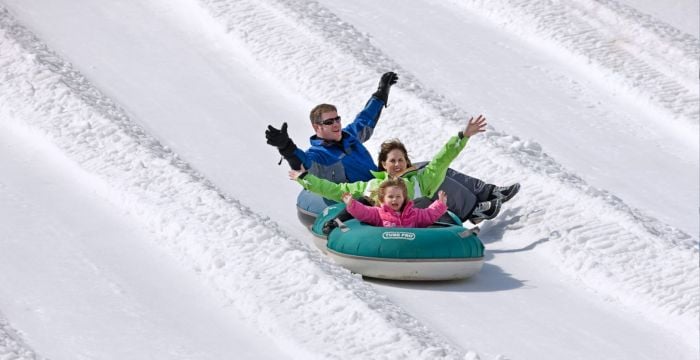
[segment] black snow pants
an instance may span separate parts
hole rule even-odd
[[[447,204],[448,210],[452,212],[464,222],[469,218],[479,202],[486,201],[493,187],[491,184],[487,184],[482,180],[472,177],[450,168],[447,172],[445,179],[438,189],[444,191],[447,195]],[[416,202],[416,207],[426,207],[437,198],[437,192],[430,200],[427,205],[423,206],[424,199]],[[419,169],[425,166],[428,162],[422,162],[413,165]]]

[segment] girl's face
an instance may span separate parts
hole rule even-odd
[[[403,152],[399,149],[392,149],[387,155],[386,161],[382,162],[382,165],[389,175],[395,176],[405,171],[407,167],[407,163],[406,158]]]
[[[395,211],[399,212],[404,203],[405,199],[402,189],[396,186],[390,186],[385,189],[385,192],[383,200],[383,204],[388,206]]]

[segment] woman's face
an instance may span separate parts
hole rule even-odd
[[[399,149],[392,149],[387,155],[386,161],[382,162],[382,165],[389,175],[395,176],[405,171],[407,167],[407,163],[406,158],[403,152]]]
[[[385,191],[383,202],[383,204],[388,206],[395,211],[399,212],[402,207],[405,200],[404,195],[402,189],[397,186],[388,186]]]

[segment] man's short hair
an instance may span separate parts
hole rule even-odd
[[[310,113],[310,120],[312,124],[316,124],[322,120],[322,115],[323,113],[332,112],[337,112],[337,108],[333,105],[329,104],[319,104],[312,109]]]

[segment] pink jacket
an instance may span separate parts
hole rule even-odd
[[[426,227],[432,224],[447,211],[447,206],[438,200],[434,201],[428,208],[424,209],[414,208],[412,201],[408,201],[402,212],[398,213],[385,204],[380,207],[365,205],[353,199],[347,207],[347,211],[354,217],[360,221],[374,226],[393,227]]]

